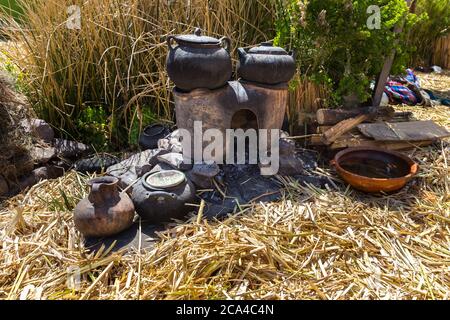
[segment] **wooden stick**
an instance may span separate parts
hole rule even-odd
[[[352,118],[342,121],[331,128],[324,133],[322,139],[325,145],[330,145],[334,142],[340,137],[344,134],[350,131],[357,126],[365,121],[369,120],[373,115],[371,114],[364,114],[356,117]]]

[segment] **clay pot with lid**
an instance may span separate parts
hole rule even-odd
[[[167,42],[169,49],[166,63],[168,75],[178,89],[185,91],[191,91],[198,88],[216,89],[222,87],[230,80],[232,73],[232,64],[229,52],[231,45],[230,39],[226,37],[219,39],[202,35],[202,30],[197,28],[193,34],[189,35],[180,35],[167,37]]]
[[[143,176],[139,182],[133,188],[132,198],[135,205],[137,213],[147,222],[158,224],[160,223],[171,222],[172,219],[183,219],[193,208],[187,205],[194,202],[196,191],[194,185],[188,180],[183,172],[175,170],[166,170],[154,173],[150,172]]]
[[[260,46],[252,48],[248,52],[241,48],[238,49],[239,57],[238,74],[243,80],[258,83],[272,85],[289,82],[295,74],[296,68],[295,57],[294,53],[288,53],[282,48],[273,46],[271,42],[263,42]]]
[[[89,195],[78,203],[74,211],[74,217],[75,227],[86,237],[108,237],[119,233],[127,229],[132,225],[135,213],[135,209],[133,203],[127,194],[119,192],[118,187],[119,180],[114,177],[101,177],[90,180],[88,184],[91,188]]]

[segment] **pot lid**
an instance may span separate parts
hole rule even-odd
[[[260,46],[252,48],[248,51],[248,53],[253,54],[259,54],[278,55],[288,55],[287,51],[280,47],[272,46],[274,45],[270,42],[264,42],[260,44]]]
[[[179,185],[185,181],[186,177],[184,173],[180,171],[174,170],[168,170],[166,171],[162,171],[154,173],[146,177],[145,181],[151,188],[156,189],[165,189],[175,187]]]
[[[202,31],[200,28],[196,28],[194,32],[194,34],[182,35],[178,35],[174,37],[176,41],[185,42],[183,43],[203,44],[211,44],[218,45],[220,44],[220,40],[213,37],[206,36],[202,36]]]

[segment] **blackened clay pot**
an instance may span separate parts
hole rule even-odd
[[[273,85],[290,81],[294,75],[296,70],[295,58],[293,53],[289,54],[283,49],[279,47],[274,47],[270,42],[265,42],[259,46],[251,49],[247,52],[242,48],[238,48],[239,57],[238,74],[243,80],[265,84]]]
[[[167,42],[169,51],[166,62],[168,75],[178,89],[185,91],[191,91],[199,88],[216,89],[222,87],[230,80],[232,73],[232,64],[229,50],[231,43],[229,39],[225,37],[218,39],[211,37],[201,35],[201,29],[197,28],[193,35],[185,35],[171,36],[167,37]],[[178,44],[175,47],[174,43]]]
[[[142,150],[157,149],[158,147],[158,142],[159,140],[164,138],[168,135],[170,134],[170,129],[165,126],[161,124],[154,124],[146,127],[144,129],[139,139],[139,144]]]
[[[182,172],[174,170],[170,170],[153,173],[148,173],[142,177],[133,189],[132,198],[136,208],[137,213],[147,222],[156,224],[169,222],[173,219],[183,219],[188,212],[192,210],[192,207],[186,204],[192,204],[195,200],[195,187],[185,176]],[[162,182],[157,185],[151,183],[151,179]],[[176,178],[169,181],[164,179],[171,175]]]
[[[118,189],[118,179],[113,177],[101,177],[90,180],[88,183],[91,188],[90,194],[77,205],[74,211],[74,217],[75,227],[86,237],[108,237],[119,233],[130,227],[133,222],[135,211],[133,203],[126,193],[120,193]]]

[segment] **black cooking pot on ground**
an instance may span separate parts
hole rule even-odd
[[[294,53],[289,53],[279,47],[275,47],[269,42],[265,42],[259,46],[251,49],[247,52],[242,48],[238,48],[239,57],[238,74],[243,80],[265,84],[273,85],[285,82],[289,82],[295,74],[296,68]]]
[[[170,129],[162,124],[153,124],[145,127],[139,139],[139,144],[142,150],[157,149],[159,140],[164,138],[171,133]]]
[[[183,172],[174,170],[167,170],[154,173],[148,173],[142,177],[140,181],[133,187],[132,198],[137,213],[147,222],[157,224],[169,222],[173,219],[182,219],[192,210],[192,206],[187,205],[195,202],[196,191],[194,185],[188,180]]]
[[[194,34],[188,35],[167,36],[167,43],[169,47],[169,52],[167,58],[167,71],[170,78],[178,88],[184,91],[191,91],[198,88],[216,89],[225,85],[230,80],[232,73],[232,64],[229,49],[231,45],[229,38],[224,37],[220,39],[201,35],[201,29],[197,28]]]

